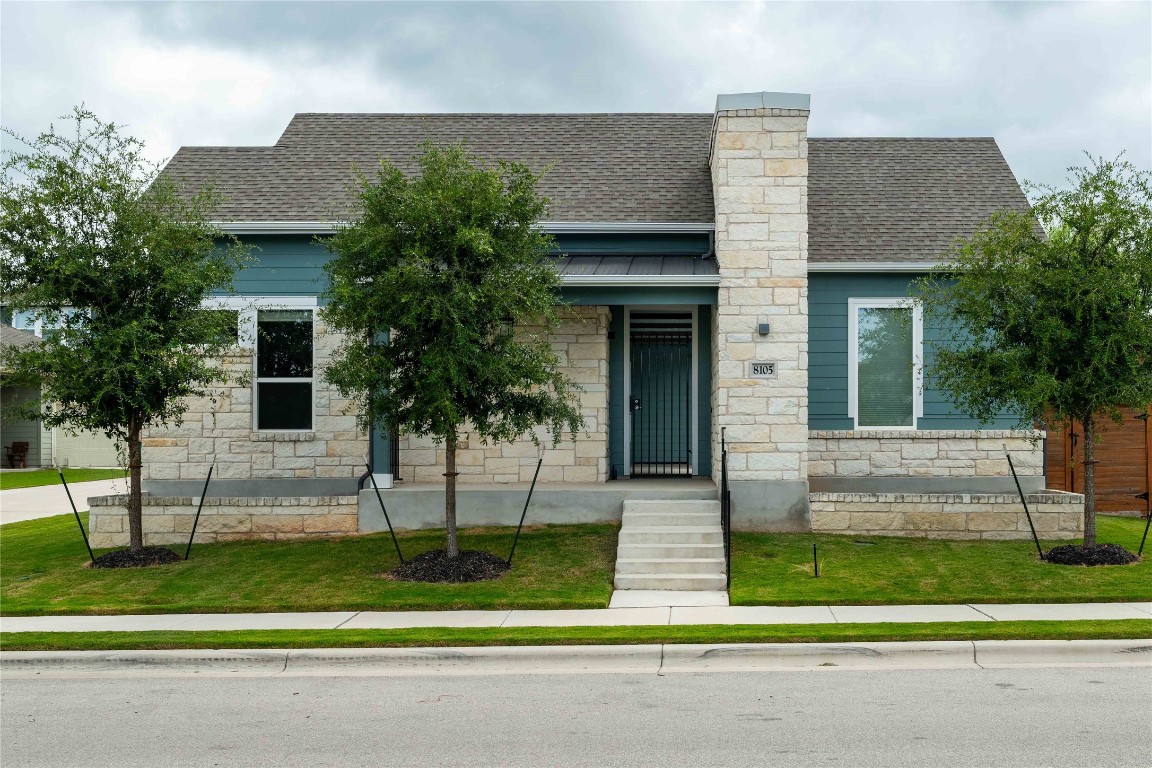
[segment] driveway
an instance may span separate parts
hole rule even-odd
[[[0,491],[0,524],[15,522],[71,513],[71,507],[62,484]],[[114,479],[69,484],[69,489],[79,511],[88,511],[88,498],[92,496],[127,493],[126,481],[122,479]]]

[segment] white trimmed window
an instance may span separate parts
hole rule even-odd
[[[254,429],[258,431],[312,431],[315,396],[315,297],[229,297],[205,301],[204,308],[233,310],[238,312],[238,345],[253,350],[253,406]]]
[[[849,318],[848,383],[849,413],[856,429],[876,428],[885,429],[916,429],[916,419],[923,417],[923,320],[922,309],[906,298],[850,298],[848,302]]]

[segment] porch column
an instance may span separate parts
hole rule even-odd
[[[710,159],[715,204],[716,251],[721,279],[714,330],[713,375],[713,478],[719,478],[719,429],[726,426],[735,520],[739,526],[785,530],[808,530],[807,435],[808,431],[807,202],[807,125],[810,98],[807,94],[756,93],[718,96]]]

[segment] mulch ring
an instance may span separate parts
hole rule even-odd
[[[182,557],[172,550],[164,547],[145,547],[136,553],[128,549],[115,550],[104,554],[96,558],[90,567],[96,568],[133,568],[169,564],[181,561]]]
[[[446,550],[440,549],[426,552],[411,558],[384,576],[396,580],[436,583],[471,582],[500,578],[511,568],[507,561],[489,553],[475,550],[461,550],[457,559],[448,559]]]
[[[1047,562],[1063,565],[1082,565],[1089,566],[1112,565],[1124,565],[1136,562],[1139,558],[1128,550],[1116,544],[1097,544],[1092,546],[1080,545],[1064,545],[1052,548],[1044,557]]]

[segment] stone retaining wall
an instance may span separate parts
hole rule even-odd
[[[1005,446],[1010,452],[1018,474],[1023,477],[1044,475],[1043,432],[1016,430],[913,430],[901,431],[864,429],[849,431],[809,431],[808,436],[808,474],[814,477],[1011,477]]]
[[[563,310],[561,324],[549,337],[550,344],[560,358],[560,371],[584,389],[577,397],[586,426],[574,441],[566,437],[553,449],[550,436],[544,429],[539,429],[540,449],[528,437],[508,443],[484,445],[474,433],[461,433],[457,455],[458,484],[531,482],[539,457],[544,459],[538,482],[596,483],[608,480],[608,334],[611,316],[608,306],[575,306]],[[400,440],[399,475],[406,482],[443,482],[445,451],[430,439],[403,435]],[[530,335],[534,330],[527,326],[523,332]]]
[[[1027,539],[1031,537],[1028,520],[1018,496],[1007,494],[910,494],[888,493],[812,493],[809,498],[813,532],[966,540],[985,539]],[[1075,539],[1083,536],[1083,495],[1047,490],[1025,496],[1037,532],[1043,539]]]
[[[358,498],[354,496],[318,496],[314,497],[211,497],[205,499],[196,533],[196,543],[202,543],[247,539],[278,540],[356,533],[358,529]],[[156,497],[145,495],[143,499],[143,531],[146,545],[186,543],[192,528],[199,499],[190,497]],[[90,542],[93,547],[128,546],[129,532],[125,495],[90,497]]]

